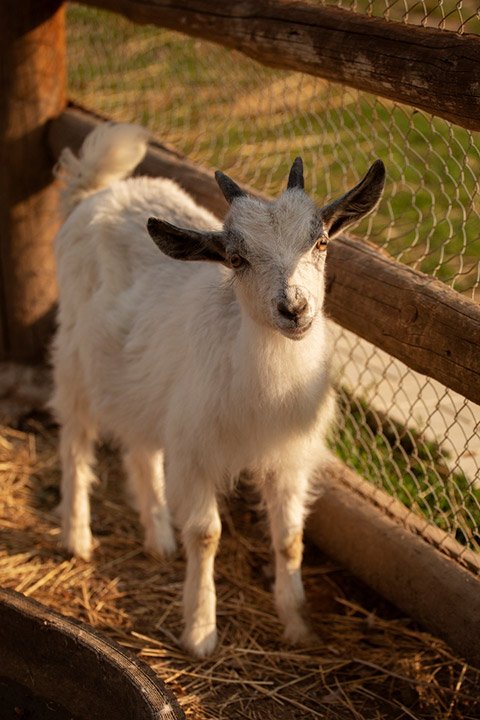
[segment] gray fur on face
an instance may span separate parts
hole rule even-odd
[[[158,219],[150,218],[147,229],[158,247],[173,258],[183,260],[202,260],[219,262],[236,271],[236,287],[243,304],[251,316],[263,325],[269,325],[287,334],[299,320],[298,311],[299,303],[306,305],[302,316],[310,323],[323,304],[324,271],[326,252],[315,244],[322,237],[326,242],[360,219],[375,207],[383,189],[385,170],[382,161],[375,162],[363,179],[354,188],[319,210],[303,189],[303,168],[301,160],[297,157],[290,172],[287,190],[275,201],[267,201],[248,195],[233,181],[222,173],[215,174],[225,196],[232,204],[221,232],[204,231],[200,232],[176,227]]]

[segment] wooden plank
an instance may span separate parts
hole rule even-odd
[[[436,379],[476,403],[480,403],[480,306],[437,280],[397,262],[371,245],[350,237],[343,237],[338,241],[333,242],[329,248],[326,310],[335,321],[402,361],[412,369]]]
[[[45,138],[45,123],[65,108],[65,71],[64,14],[61,0],[5,0],[2,4],[2,19],[0,23],[0,305],[2,332],[2,345],[0,358],[33,363],[42,359],[52,322],[51,311],[56,295],[56,288],[52,241],[56,228],[58,194],[53,183],[51,158]]]
[[[335,321],[401,360],[412,369],[430,376],[475,402],[480,403],[480,306],[463,297],[437,280],[400,264],[373,246],[350,237],[341,237],[328,246],[326,311]],[[140,173],[173,177],[201,204],[222,218],[226,210],[226,204],[213,177],[213,172],[195,166],[164,146],[152,144],[145,160],[139,168]],[[79,109],[71,108],[51,123],[49,134],[52,150],[56,156],[65,145],[77,150],[85,137],[101,120]]]
[[[462,547],[445,533],[414,516],[396,500],[375,489],[337,460],[332,460],[320,474],[325,490],[313,508],[307,524],[308,534],[321,549],[338,561],[366,583],[432,632],[442,638],[463,657],[476,666],[480,666],[480,557]]]
[[[422,109],[470,129],[480,130],[480,37],[391,22],[334,7],[276,0],[234,1],[212,0],[130,0],[82,0],[86,4],[117,12],[138,23],[151,23],[215,42],[240,51],[267,66],[305,72]]]

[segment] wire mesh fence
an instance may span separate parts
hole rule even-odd
[[[262,192],[276,195],[283,187],[292,159],[299,154],[304,158],[308,188],[322,203],[357,181],[377,156],[387,164],[388,184],[379,210],[354,232],[379,245],[403,263],[434,276],[477,302],[480,296],[480,233],[479,200],[480,156],[479,135],[417,110],[303,74],[269,69],[233,51],[169,31],[134,24],[118,16],[72,3],[68,9],[69,96],[80,104],[117,120],[141,122],[163,143],[171,145],[197,163],[222,170]],[[421,376],[362,340],[334,326],[341,409],[334,443],[339,454],[362,474],[471,549],[480,549],[480,408],[428,378]],[[474,2],[395,0],[340,0],[335,4],[349,10],[379,16],[394,21],[437,27],[447,32],[480,33],[480,3]]]
[[[476,0],[338,0],[334,2],[326,0],[321,0],[321,5],[335,5],[339,7],[392,21],[398,21],[411,24],[434,27],[461,33],[468,32],[478,33],[478,21],[480,17],[479,7]]]

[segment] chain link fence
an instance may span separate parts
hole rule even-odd
[[[339,7],[371,16],[380,17],[390,21],[399,21],[405,23],[438,28],[460,33],[468,32],[479,33],[478,23],[480,16],[479,6],[476,0],[337,0],[337,2],[329,2],[321,0],[320,5],[335,5]]]
[[[70,99],[115,120],[143,123],[159,140],[204,166],[219,168],[260,191],[275,195],[283,188],[292,159],[299,154],[304,158],[307,187],[322,203],[358,181],[375,158],[381,157],[387,166],[388,184],[379,210],[354,231],[380,246],[401,262],[436,277],[478,303],[480,296],[480,228],[479,205],[480,150],[478,134],[405,106],[304,74],[269,69],[234,51],[165,30],[136,25],[116,15],[70,3],[67,27]],[[334,329],[341,408],[334,443],[340,456],[363,476],[396,497],[407,506],[456,538],[463,547],[480,550],[480,408],[438,383],[408,369],[405,365],[336,325]],[[340,0],[332,4],[392,21],[436,27],[446,32],[480,33],[480,3],[474,2],[395,0]]]

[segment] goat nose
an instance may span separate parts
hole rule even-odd
[[[295,320],[302,316],[306,312],[308,305],[307,298],[302,297],[294,302],[290,302],[282,300],[277,303],[277,308],[279,313],[284,317],[289,320]]]

